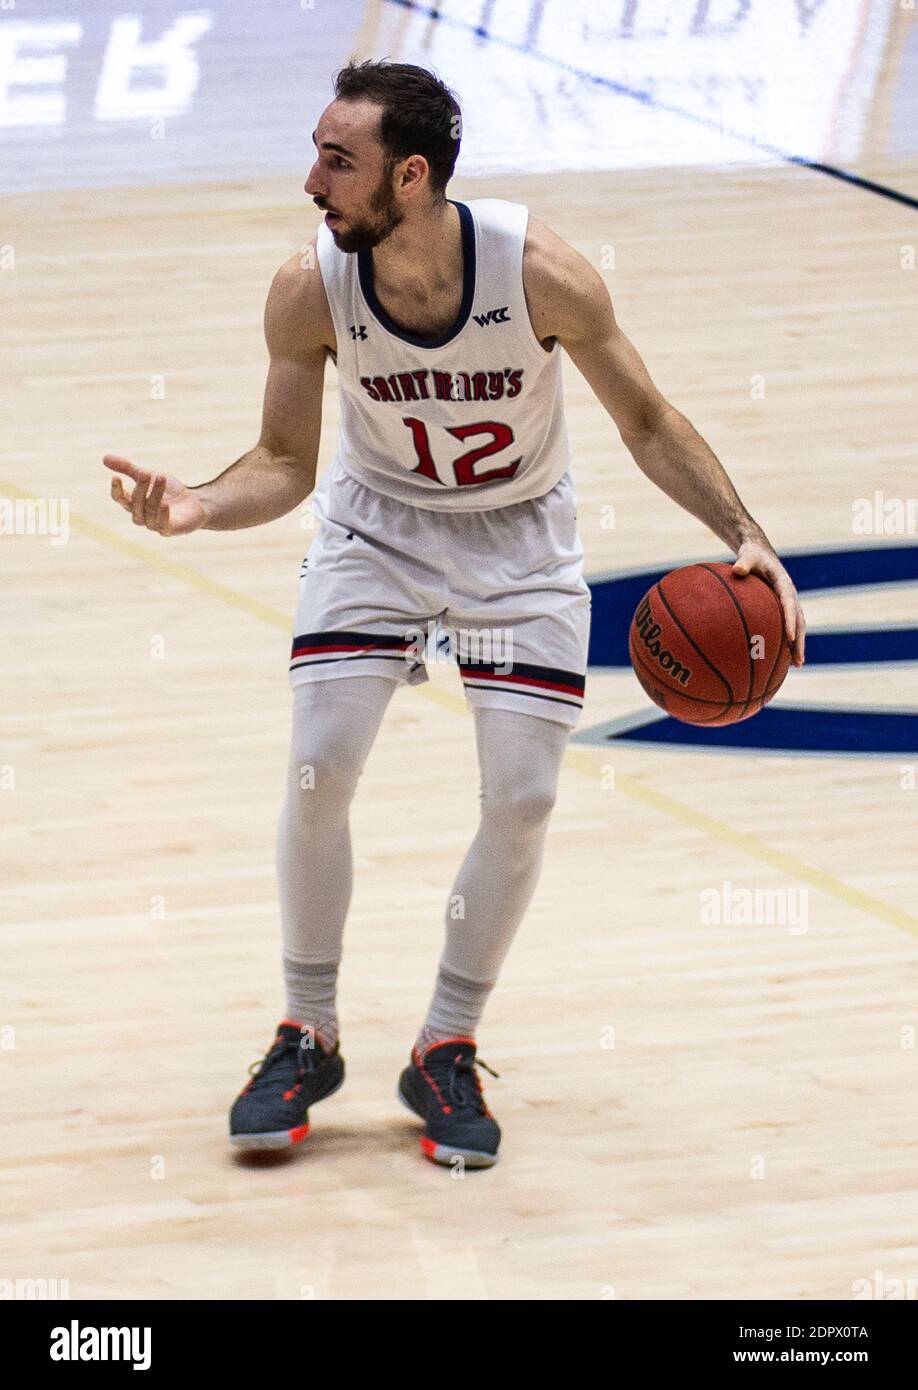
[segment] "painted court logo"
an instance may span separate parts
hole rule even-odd
[[[649,603],[645,600],[639,607],[634,620],[635,629],[648,653],[658,664],[683,686],[688,684],[692,675],[692,671],[672,655],[670,651],[663,647],[659,639],[662,630],[660,625],[654,622]]]
[[[134,1370],[148,1370],[151,1364],[151,1327],[81,1327],[78,1320],[72,1319],[68,1326],[57,1326],[51,1330],[50,1359],[57,1361],[80,1362],[123,1361],[132,1363]]]

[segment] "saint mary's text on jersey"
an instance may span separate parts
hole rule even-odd
[[[448,372],[424,369],[394,373],[387,376],[360,376],[360,382],[369,397],[374,400],[398,402],[428,400],[481,402],[515,398],[522,390],[523,368],[516,369],[504,368],[503,371]]]

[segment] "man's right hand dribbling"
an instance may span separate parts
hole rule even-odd
[[[190,533],[206,525],[207,512],[198,495],[176,479],[141,468],[121,456],[106,453],[103,457],[104,465],[117,474],[123,474],[134,482],[134,486],[130,494],[126,493],[120,476],[112,478],[111,496],[123,509],[131,514],[135,524],[145,526],[163,536],[170,536]]]

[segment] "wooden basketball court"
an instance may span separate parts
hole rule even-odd
[[[196,483],[214,475],[255,442],[265,362],[260,316],[273,269],[311,236],[319,216],[295,178],[22,195],[8,200],[3,239],[16,247],[15,271],[2,276],[10,402],[0,496],[68,500],[69,538],[4,534],[2,764],[4,969],[0,978],[2,1273],[68,1281],[71,1298],[852,1299],[888,1280],[918,1278],[918,1190],[915,1167],[918,972],[915,759],[770,755],[571,742],[550,832],[545,872],[480,1030],[481,1054],[500,1075],[487,1092],[506,1136],[497,1168],[460,1177],[426,1163],[394,1088],[432,988],[446,895],[478,820],[474,738],[455,667],[430,662],[430,686],[397,691],[353,807],[356,882],[340,990],[347,1086],[313,1114],[313,1135],[291,1160],[240,1161],[226,1144],[227,1110],[281,1010],[274,848],[291,717],[286,664],[299,565],[311,538],[309,509],[257,530],[164,540],[138,529],[111,503],[100,455],[111,449]],[[916,274],[902,250],[918,241],[916,209],[805,168],[778,165],[741,169],[682,168],[456,181],[451,195],[522,200],[603,270],[621,321],[662,389],[709,441],[779,552],[851,545],[855,498],[915,495]],[[588,576],[726,555],[716,540],[644,480],[584,382],[567,362],[567,404]],[[792,670],[779,702],[916,709],[915,665]],[[916,622],[915,590],[832,592],[805,602],[810,628]],[[581,731],[648,707],[630,671],[590,673]],[[916,195],[918,164],[883,157],[886,89],[880,80],[861,176]],[[704,906],[777,889],[794,920],[748,923]],[[320,470],[332,459],[337,411],[334,368],[328,368]],[[910,27],[906,12],[894,22],[884,63],[892,65]]]

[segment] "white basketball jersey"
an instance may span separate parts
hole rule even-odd
[[[340,252],[324,223],[317,236],[319,265],[336,332],[341,415],[336,461],[346,473],[389,497],[427,509],[471,511],[495,508],[542,496],[553,488],[569,468],[570,454],[563,408],[560,345],[546,353],[531,327],[523,288],[522,259],[529,214],[526,206],[501,200],[485,199],[455,203],[461,218],[464,275],[462,303],[455,324],[438,339],[423,339],[402,331],[388,316],[374,294],[372,254]]]

